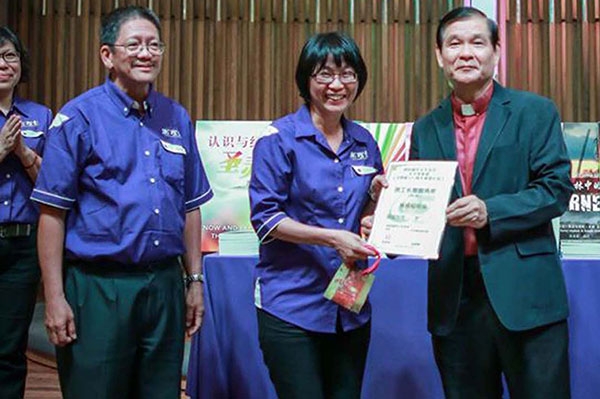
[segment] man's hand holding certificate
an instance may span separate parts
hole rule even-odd
[[[455,178],[457,162],[451,161],[411,161],[409,162],[396,162],[389,165],[386,176],[389,186],[383,189],[379,198],[375,212],[372,230],[369,239],[369,243],[381,251],[389,254],[404,255],[410,255],[430,259],[437,259],[442,235],[446,224],[446,209]]]

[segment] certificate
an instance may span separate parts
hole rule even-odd
[[[439,255],[439,248],[446,222],[445,212],[454,182],[457,165],[456,161],[409,161],[390,163],[386,176],[390,187],[382,190],[375,212],[373,226],[368,242],[384,253],[400,255],[409,255],[429,259],[437,259]]]

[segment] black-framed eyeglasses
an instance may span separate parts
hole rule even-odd
[[[358,79],[357,74],[353,71],[349,70],[338,73],[334,73],[330,71],[326,70],[322,70],[311,76],[316,80],[317,83],[324,84],[329,84],[333,83],[336,77],[339,79],[342,84],[349,84],[356,83]]]
[[[12,51],[8,51],[1,54],[0,53],[0,58],[1,58],[8,64],[14,64],[19,62],[20,60],[20,55],[18,52]]]
[[[155,55],[161,55],[165,52],[166,46],[164,43],[160,42],[141,43],[139,42],[132,42],[125,44],[110,44],[110,46],[124,48],[129,56],[133,56],[139,54],[145,47],[150,54]]]

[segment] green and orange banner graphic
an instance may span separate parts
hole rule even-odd
[[[218,251],[218,236],[221,232],[252,230],[249,219],[248,183],[250,178],[252,159],[252,151],[257,140],[265,133],[271,121],[206,121],[198,120],[196,124],[196,135],[199,151],[212,188],[214,192],[214,198],[202,208],[202,252]],[[387,166],[390,162],[408,159],[410,136],[413,123],[369,123],[357,122],[372,133],[380,148],[384,165]]]

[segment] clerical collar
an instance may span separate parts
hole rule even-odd
[[[485,112],[491,100],[493,93],[494,84],[492,82],[487,89],[477,98],[473,102],[468,104],[464,102],[457,97],[452,92],[451,99],[452,107],[454,113],[464,116],[469,116],[478,115]]]

